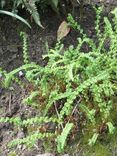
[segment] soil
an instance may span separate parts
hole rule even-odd
[[[56,14],[50,10],[47,10],[47,12],[42,14],[42,23],[45,29],[40,28],[33,23],[32,23],[32,29],[30,30],[26,26],[15,19],[6,16],[0,15],[0,67],[8,71],[10,71],[18,67],[23,64],[22,51],[22,42],[19,34],[22,31],[26,32],[28,36],[30,59],[38,63],[43,66],[46,62],[42,59],[42,55],[46,53],[45,43],[48,42],[50,48],[54,46],[56,42],[56,38],[57,30],[61,22],[67,18],[63,16],[56,15]],[[20,86],[14,84],[10,90],[0,88],[0,117],[14,117],[18,116],[22,117],[27,117],[35,116],[37,112],[30,107],[22,104],[22,100],[26,95],[26,89],[21,89]],[[8,149],[7,144],[14,138],[21,138],[26,135],[24,130],[14,129],[12,125],[4,123],[6,124],[0,124],[0,156],[16,156],[15,151],[18,156],[35,156],[44,153],[43,143],[40,140],[33,150],[29,150],[24,147],[26,146],[18,146],[14,149]],[[81,25],[89,36],[95,37],[94,24],[95,17],[95,13],[91,6],[87,5],[84,9],[85,14],[83,19]],[[76,45],[77,41],[78,33],[72,30],[64,40],[63,38],[63,43],[65,43],[66,48],[69,44]],[[105,2],[106,7],[104,15],[108,15],[111,8],[117,6],[117,1],[113,0],[108,6]],[[75,8],[75,17],[79,22],[79,8]],[[75,156],[83,156],[82,150],[73,154]],[[111,155],[114,156],[117,154],[117,146],[116,149],[116,153]],[[69,154],[65,156],[69,156]],[[49,154],[46,155],[49,156]]]

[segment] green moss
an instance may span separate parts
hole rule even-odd
[[[111,156],[111,154],[107,147],[106,147],[103,145],[99,143],[98,142],[95,146],[91,147],[86,151],[89,151],[85,153],[84,156]]]
[[[14,152],[11,152],[7,155],[10,156],[16,156],[18,155]]]

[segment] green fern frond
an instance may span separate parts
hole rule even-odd
[[[36,107],[37,105],[38,104],[34,102],[34,99],[39,95],[39,91],[35,91],[31,93],[30,96],[28,96],[25,100],[24,98],[23,103],[27,103],[25,104],[30,105]]]
[[[50,118],[46,116],[47,117],[42,117],[44,116],[40,117],[42,116],[37,117],[39,116],[25,120],[21,120],[21,118],[19,117],[11,117],[13,118],[5,117],[1,117],[0,119],[0,123],[11,123],[17,126],[25,126],[26,127],[30,125],[36,124],[47,123],[51,122],[55,123],[59,123],[60,125],[61,121],[61,120],[57,118],[53,117],[50,117]]]
[[[70,132],[73,127],[73,123],[67,123],[64,128],[61,134],[61,136],[60,134],[57,138],[57,150],[59,153],[63,152],[66,142],[68,136]]]
[[[10,147],[12,147],[17,145],[24,144],[29,147],[31,147],[29,148],[33,147],[38,139],[41,139],[53,137],[55,134],[51,133],[41,133],[37,131],[38,132],[36,132],[33,134],[31,134],[25,138],[21,139],[16,139],[12,141],[7,145]]]
[[[95,144],[97,139],[99,135],[98,133],[94,133],[91,139],[89,139],[89,143],[87,143],[91,146]]]
[[[113,134],[115,132],[115,128],[112,123],[113,122],[108,122],[105,124],[107,124],[109,131],[110,134]]]
[[[20,32],[20,36],[22,37],[23,43],[23,55],[24,63],[27,64],[29,63],[29,59],[28,50],[27,37],[25,33],[24,32]]]
[[[95,124],[95,114],[96,110],[94,109],[88,110],[90,109],[86,106],[84,105],[86,104],[81,104],[80,107],[82,110],[83,111],[87,114],[86,115],[90,121],[94,124]]]
[[[36,4],[36,0],[30,0],[26,1],[28,0],[23,0],[26,7],[28,11],[29,11],[33,18],[36,24],[41,27],[44,28],[41,23],[40,21],[40,17],[38,12],[37,9]]]
[[[9,73],[8,73],[5,75],[5,79],[4,83],[6,88],[8,88],[9,87],[11,82],[13,79],[15,75],[15,74],[19,73],[19,72],[24,70],[25,71],[29,70],[33,68],[38,68],[39,69],[40,68],[39,65],[38,65],[34,63],[29,63],[31,64],[26,64],[14,70]]]

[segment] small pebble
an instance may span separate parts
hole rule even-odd
[[[19,77],[23,77],[24,75],[24,74],[21,70],[19,73]]]

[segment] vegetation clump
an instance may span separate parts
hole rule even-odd
[[[40,13],[38,11],[38,6],[41,11],[45,11],[47,8],[47,6],[49,6],[57,13],[59,13],[59,6],[60,6],[64,5],[64,9],[68,7],[65,6],[65,4],[70,3],[72,5],[73,5],[71,0],[64,1],[60,0],[11,0],[9,1],[5,0],[1,0],[0,5],[0,13],[8,15],[14,17],[18,19],[24,23],[30,28],[31,28],[30,24],[22,17],[18,15],[18,10],[22,8],[23,9],[25,8],[31,15],[33,18],[36,24],[41,27],[44,28],[41,23],[40,18]],[[3,9],[5,9],[5,6],[9,5],[9,3],[11,7],[11,11],[7,11]],[[80,2],[76,0],[77,1],[75,2],[80,4]],[[82,1],[84,0],[80,0]]]
[[[47,65],[43,67],[33,62],[30,62],[27,49],[27,43],[25,33],[21,33],[24,42],[23,49],[24,65],[8,73],[0,68],[0,72],[4,77],[2,84],[7,88],[15,81],[17,82],[24,87],[26,86],[17,78],[17,73],[21,71],[25,72],[25,78],[34,86],[32,90],[27,98],[23,100],[23,103],[27,104],[33,107],[42,113],[32,118],[28,118],[24,120],[19,117],[10,118],[8,117],[4,118],[0,118],[0,122],[7,122],[11,123],[16,126],[21,127],[27,127],[28,133],[25,138],[13,140],[9,145],[12,146],[19,144],[25,144],[29,147],[31,147],[35,144],[38,139],[50,138],[56,143],[57,149],[59,153],[63,152],[68,138],[71,140],[78,135],[78,129],[82,129],[83,134],[85,138],[85,133],[90,132],[90,138],[88,138],[87,143],[90,145],[94,145],[97,140],[101,135],[103,133],[108,135],[108,133],[113,134],[116,128],[115,122],[112,117],[112,111],[117,110],[117,106],[115,100],[115,96],[117,89],[116,80],[117,82],[117,63],[116,59],[117,51],[117,15],[116,17],[117,9],[112,12],[113,16],[113,26],[107,17],[104,17],[104,30],[102,33],[99,29],[100,25],[100,18],[101,8],[96,9],[96,10],[96,24],[95,28],[97,35],[98,43],[93,40],[94,39],[88,37],[80,26],[73,18],[69,13],[68,18],[68,23],[70,27],[79,31],[81,35],[78,39],[78,43],[76,47],[72,45],[64,50],[64,45],[59,41],[56,45],[54,49],[47,49],[48,54],[43,56],[43,58],[48,60]],[[46,125],[49,123],[53,123],[55,128],[51,130]],[[88,47],[88,53],[82,50],[85,43]],[[31,126],[33,127],[33,131],[29,131]],[[109,42],[108,48],[104,45]],[[42,127],[45,129],[42,132]]]
[[[50,7],[55,13],[59,15],[61,13],[67,15],[68,12],[72,12],[74,14],[75,7],[79,6],[80,14],[80,19],[84,18],[83,17],[83,7],[85,3],[90,3],[90,5],[92,1],[91,0],[86,1],[82,0],[8,0],[1,0],[0,3],[0,14],[5,14],[13,17],[19,20],[25,24],[30,28],[31,28],[31,26],[23,17],[23,16],[18,14],[18,11],[22,9],[24,9],[28,12],[29,12],[35,22],[39,27],[44,28],[42,24],[40,19],[40,15],[42,12],[46,12],[47,8]],[[6,8],[10,8],[8,9],[6,11]]]

